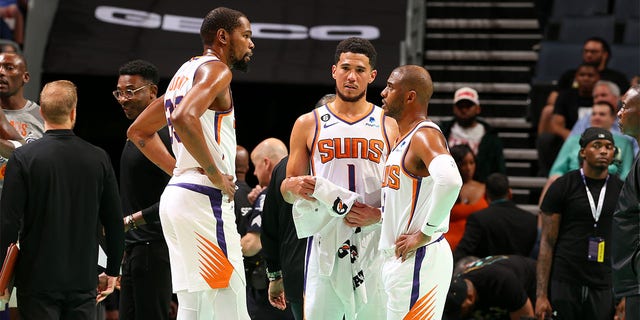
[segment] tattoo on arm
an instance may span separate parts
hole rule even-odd
[[[145,147],[145,140],[139,140],[138,143],[139,147],[141,148]]]

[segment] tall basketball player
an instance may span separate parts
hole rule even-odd
[[[164,96],[154,101],[136,120],[129,129],[128,136],[151,161],[173,176],[162,195],[160,203],[160,216],[170,255],[173,290],[178,296],[179,303],[178,318],[183,319],[248,319],[244,284],[245,279],[239,235],[237,231],[233,205],[236,143],[233,103],[229,86],[232,78],[231,69],[245,69],[254,48],[250,23],[244,14],[221,6],[209,12],[203,21],[200,34],[204,45],[204,53],[185,62],[172,79]],[[175,159],[169,154],[156,133],[162,127],[168,124]]]

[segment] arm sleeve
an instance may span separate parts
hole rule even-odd
[[[457,198],[462,185],[462,180],[456,164],[453,158],[447,154],[442,154],[435,157],[429,165],[428,170],[434,182],[434,188],[431,196],[432,200],[430,205],[427,209],[426,221],[421,230],[425,235],[430,236],[438,229],[440,225],[448,216]]]
[[[279,210],[285,210],[281,208],[289,208],[289,214],[291,214],[291,205],[285,202],[280,192],[280,186],[285,177],[286,165],[280,165],[273,171],[270,183],[268,187],[263,208],[261,241],[262,243],[262,253],[268,269],[272,272],[281,270],[280,261],[280,244],[281,240],[279,227],[280,223],[279,214]]]
[[[105,232],[107,261],[106,274],[110,276],[117,276],[119,273],[120,265],[122,260],[124,247],[124,229],[122,225],[121,207],[117,187],[117,183],[113,169],[105,152],[105,162],[104,166],[105,174],[103,184],[104,184],[103,191],[99,208],[99,216]]]
[[[159,212],[159,202],[157,202],[152,205],[146,208],[141,210],[142,215],[146,223],[151,223],[158,222],[160,221]]]
[[[28,193],[25,184],[21,162],[17,157],[17,151],[10,158],[7,164],[5,174],[4,191],[2,194],[0,213],[0,259],[4,260],[9,243],[15,243],[18,239],[18,234],[24,215],[24,211],[26,207]]]

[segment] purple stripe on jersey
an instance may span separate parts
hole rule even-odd
[[[411,207],[413,211],[410,216],[409,221],[408,220],[405,232],[406,231],[408,230],[411,224],[413,217],[415,217],[415,211],[417,208],[417,203],[421,189],[421,187],[422,179],[416,179],[416,188],[415,193],[413,196],[413,202]],[[404,167],[404,160],[402,160],[403,164]]]
[[[426,249],[426,246],[422,246],[416,250],[415,257],[413,280],[409,310],[410,310],[419,298],[420,280],[420,272]]]
[[[308,271],[308,268],[309,258],[312,246],[313,240],[313,236],[311,236],[307,238],[307,245],[305,257],[304,277],[303,284],[303,294],[306,290],[306,283]]]
[[[419,297],[420,279],[420,274],[422,263],[424,259],[426,252],[427,247],[444,239],[444,235],[442,233],[438,239],[421,247],[416,250],[415,262],[414,267],[413,282],[409,310],[414,306],[417,301]]]
[[[216,231],[217,241],[220,248],[227,257],[228,257],[226,245],[226,241],[224,233],[224,223],[222,217],[222,211],[221,207],[222,199],[222,194],[221,190],[214,188],[202,185],[187,183],[178,183],[174,184],[169,184],[169,186],[175,186],[190,190],[195,192],[200,193],[209,197],[214,217],[216,220]]]
[[[347,164],[348,170],[348,190],[354,192],[356,192],[355,183],[355,165],[353,164]]]

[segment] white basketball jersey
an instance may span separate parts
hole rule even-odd
[[[326,178],[337,185],[362,195],[365,203],[374,207],[380,207],[380,190],[383,174],[384,164],[390,149],[387,135],[385,131],[383,110],[371,103],[371,112],[359,120],[352,122],[348,122],[340,118],[331,112],[327,105],[315,109],[314,114],[316,121],[316,131],[311,150],[311,166],[312,174]]]
[[[425,223],[428,223],[426,213],[432,201],[439,201],[430,196],[435,186],[431,176],[422,177],[411,174],[404,168],[404,160],[413,136],[418,129],[426,127],[434,128],[440,131],[439,127],[431,121],[425,121],[420,123],[397,143],[388,158],[385,168],[385,178],[382,186],[383,218],[381,240],[379,250],[394,248],[396,239],[402,234],[420,231]],[[436,229],[437,233],[448,231],[449,220],[448,216]],[[437,239],[440,235],[433,235],[432,239]]]
[[[210,61],[219,61],[218,57],[206,56],[199,56],[191,59],[183,64],[173,77],[164,96],[165,109],[171,140],[173,152],[176,158],[176,167],[173,173],[180,173],[187,169],[201,167],[198,163],[182,144],[171,123],[170,116],[175,109],[180,108],[180,103],[183,97],[191,90],[196,72],[201,65]],[[216,111],[207,109],[200,119],[207,147],[211,153],[218,169],[223,173],[235,176],[235,163],[236,145],[235,120],[233,106],[228,111]]]

